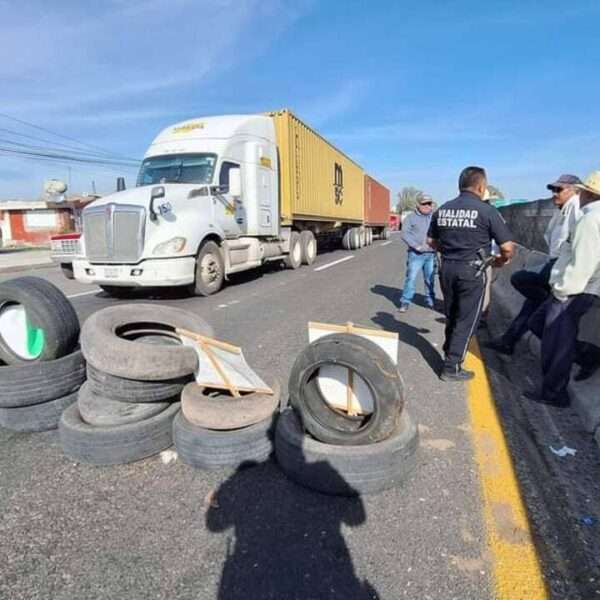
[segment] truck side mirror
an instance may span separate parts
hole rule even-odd
[[[232,196],[237,197],[241,196],[241,168],[233,168],[229,170],[229,192]]]
[[[151,193],[149,209],[149,216],[152,221],[157,221],[157,214],[154,208],[154,201],[161,198],[165,198],[165,188],[162,186],[157,186],[152,188]]]
[[[125,178],[123,177],[117,177],[117,192],[123,191],[126,189],[125,182]]]

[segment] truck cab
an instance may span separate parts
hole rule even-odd
[[[189,120],[169,127],[160,132],[146,152],[137,178],[136,187],[106,196],[92,203],[83,211],[80,253],[73,261],[74,276],[78,281],[98,284],[111,294],[122,295],[133,288],[144,287],[190,285],[203,296],[219,290],[226,275],[262,263],[266,256],[284,255],[286,236],[281,236],[279,221],[277,146],[272,118],[260,115],[233,115]],[[275,241],[275,248],[267,249],[262,241]]]

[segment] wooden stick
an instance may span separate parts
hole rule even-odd
[[[203,344],[213,346],[232,353],[239,354],[241,353],[241,348],[218,340],[195,333],[185,329],[180,328],[176,328],[175,333],[198,341]]]
[[[214,355],[211,349],[207,345],[203,340],[197,340],[201,345],[203,350],[206,354],[214,367],[222,378],[227,388],[234,397],[239,398],[240,394],[236,386],[230,381],[220,363]]]
[[[353,373],[352,369],[348,368],[347,398],[347,412],[349,416],[356,416],[357,413],[354,407],[353,395],[354,380]],[[347,321],[346,327],[346,331],[351,334],[353,329],[353,323]]]
[[[358,327],[352,324],[352,331],[350,332],[360,335],[369,335],[379,337],[398,339],[398,333],[383,330],[366,328],[364,327]],[[324,330],[343,333],[348,331],[348,325],[340,325],[328,324],[317,322],[308,322],[309,328],[320,330]]]

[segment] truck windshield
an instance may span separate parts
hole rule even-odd
[[[137,186],[143,186],[164,183],[182,183],[209,184],[212,180],[217,158],[216,154],[181,154],[151,157],[143,160],[137,180]]]

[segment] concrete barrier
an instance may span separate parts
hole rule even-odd
[[[572,379],[568,389],[572,402],[580,417],[584,428],[591,433],[595,433],[595,439],[600,446],[600,298],[596,304],[581,320],[578,339],[582,344],[582,363],[598,369],[588,378],[578,382]],[[493,271],[492,300],[488,322],[492,335],[497,336],[503,333],[509,323],[521,309],[523,298],[511,285],[510,280],[513,273],[524,268],[533,270],[538,269],[549,259],[548,255],[519,245],[514,259],[509,266]],[[540,342],[531,333],[529,338],[529,350],[535,355],[540,356]],[[575,366],[573,374],[577,374],[579,367]]]

